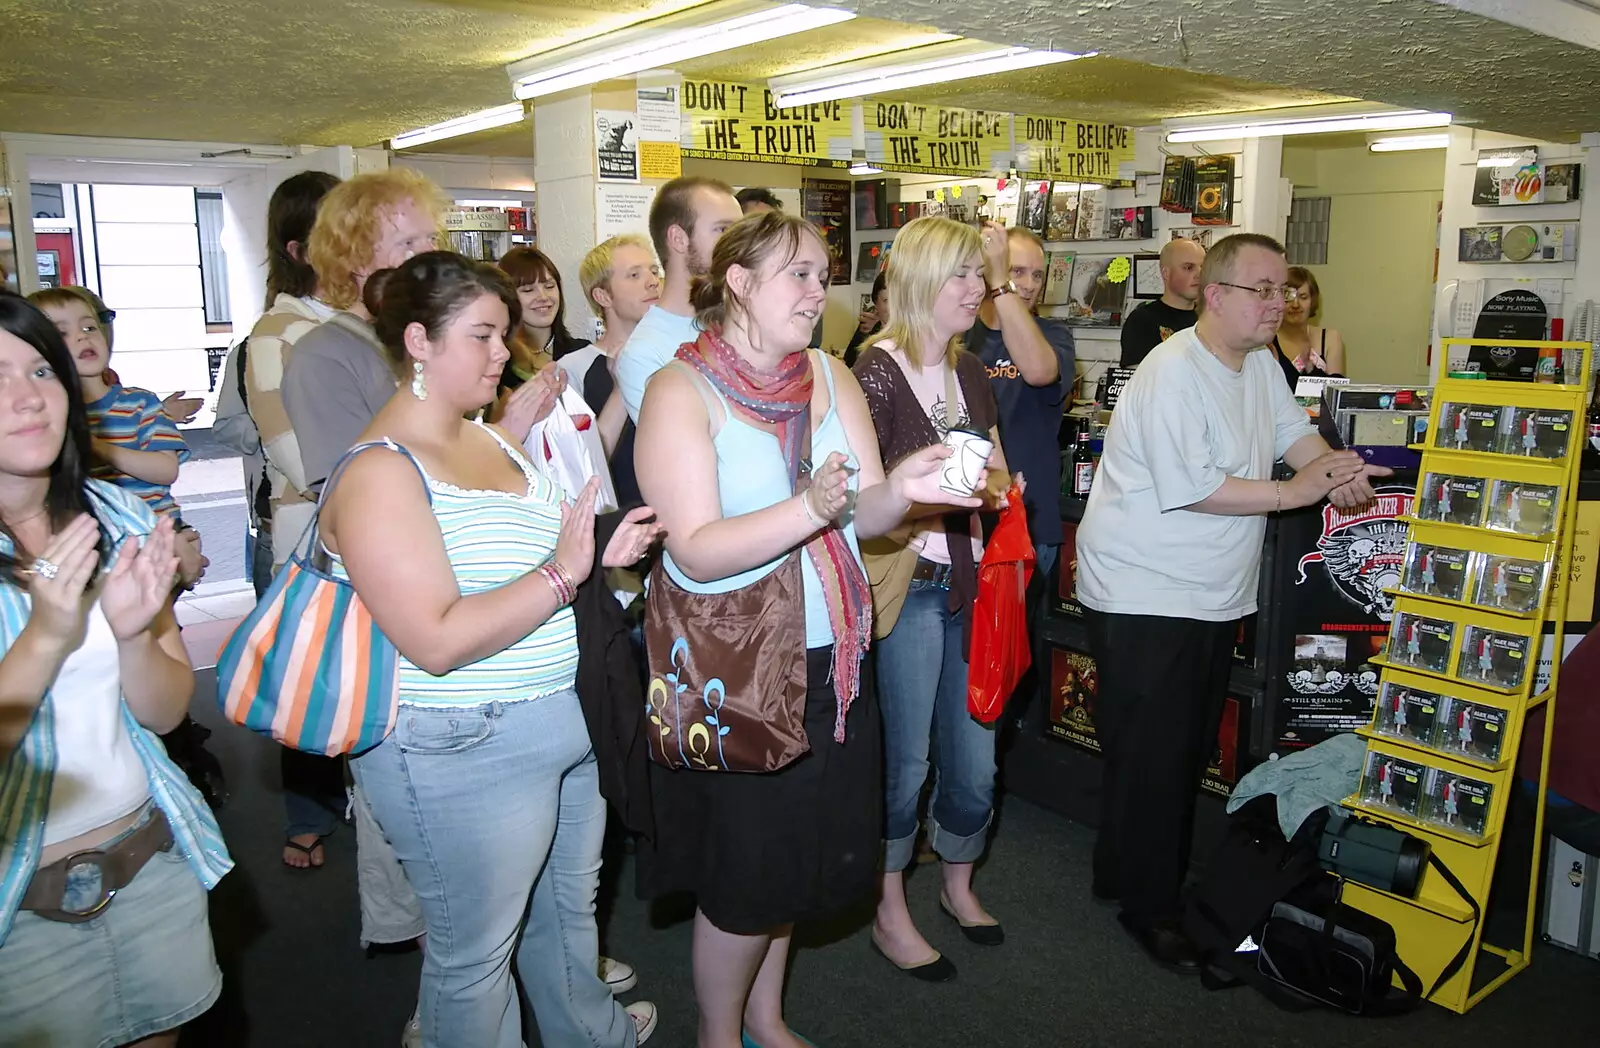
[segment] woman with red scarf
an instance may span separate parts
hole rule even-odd
[[[654,768],[657,830],[653,847],[641,856],[641,886],[649,895],[688,890],[697,896],[693,959],[701,1048],[799,1048],[806,1043],[789,1030],[782,1015],[782,990],[793,925],[858,903],[874,894],[881,827],[881,729],[870,687],[858,695],[860,660],[871,637],[871,599],[856,540],[886,534],[918,504],[978,506],[939,490],[939,469],[949,452],[940,444],[922,449],[885,476],[867,403],[849,370],[825,353],[806,351],[825,298],[829,257],[819,233],[802,219],[771,212],[751,216],[728,230],[716,244],[709,273],[697,281],[691,296],[703,334],[651,379],[638,424],[636,459],[640,487],[667,533],[663,570],[678,587],[698,594],[732,593],[765,580],[798,549],[806,640],[805,753],[775,772],[738,774]],[[726,644],[736,648],[743,639],[733,623]]]

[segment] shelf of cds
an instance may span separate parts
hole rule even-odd
[[[1372,660],[1382,670],[1371,722],[1357,733],[1368,741],[1359,788],[1344,805],[1421,838],[1472,894],[1476,912],[1430,868],[1413,899],[1347,883],[1344,900],[1393,924],[1401,955],[1428,986],[1469,940],[1468,961],[1430,999],[1458,1013],[1468,1010],[1530,963],[1537,892],[1532,890],[1521,942],[1510,945],[1486,943],[1481,919],[1491,888],[1527,710],[1553,694],[1559,672],[1557,658],[1544,691],[1535,695],[1542,642],[1551,626],[1554,651],[1561,652],[1568,581],[1577,498],[1578,472],[1588,397],[1586,385],[1447,378],[1435,385],[1426,434],[1413,447],[1423,453],[1404,556],[1390,593],[1396,598],[1383,653]],[[1542,740],[1535,850],[1542,840],[1542,814],[1549,739]],[[1582,350],[1583,365],[1568,374],[1592,374],[1588,343],[1540,343],[1547,350]],[[1444,340],[1447,359],[1452,345],[1490,345],[1490,340]]]

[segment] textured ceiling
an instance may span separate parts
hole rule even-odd
[[[967,0],[858,0],[859,11],[997,41],[1107,54],[1138,63],[1453,113],[1462,121],[1493,130],[1553,140],[1571,139],[1583,131],[1600,130],[1600,52],[1426,0],[1018,0],[1009,4],[975,4]],[[1160,83],[1164,73],[1150,69],[1150,81]]]
[[[978,5],[966,0],[845,0],[868,18],[687,64],[691,75],[752,80],[905,46],[942,31],[999,41],[1098,51],[1107,57],[922,89],[906,95],[921,101],[1018,111],[1042,111],[1132,123],[1173,116],[1267,108],[1351,97],[1448,110],[1482,127],[1555,140],[1600,128],[1600,53],[1425,0],[1018,0],[1008,5]],[[288,144],[372,144],[405,130],[508,100],[505,63],[588,35],[697,4],[689,0],[281,0],[0,0],[0,130],[27,132]],[[465,152],[527,154],[532,137],[525,125],[427,148]]]

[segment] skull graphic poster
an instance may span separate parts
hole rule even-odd
[[[1346,512],[1327,504],[1282,516],[1278,523],[1274,613],[1267,692],[1274,705],[1270,747],[1278,753],[1302,748],[1369,724],[1378,690],[1379,668],[1369,660],[1383,650],[1395,609],[1391,590],[1399,589],[1406,562],[1408,526],[1402,518],[1411,511],[1415,491],[1410,485],[1391,483],[1378,487],[1376,500],[1364,509]]]

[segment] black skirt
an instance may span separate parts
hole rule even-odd
[[[652,763],[650,771],[656,830],[653,842],[640,842],[639,892],[648,899],[678,892],[693,892],[700,910],[718,928],[734,934],[760,934],[778,926],[825,917],[869,899],[874,894],[883,826],[881,724],[870,671],[861,673],[861,691],[848,712],[844,745],[833,740],[837,701],[831,681],[832,648],[807,651],[808,687],[804,720],[810,750],[776,773],[744,773],[668,770]]]

